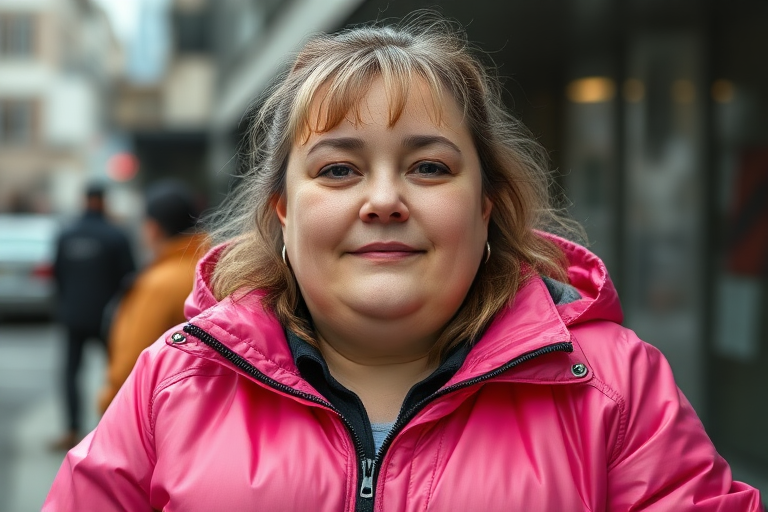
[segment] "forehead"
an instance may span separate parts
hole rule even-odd
[[[316,87],[311,93],[298,96],[305,99],[297,105],[294,117],[294,143],[305,144],[311,136],[323,134],[335,128],[344,121],[360,127],[366,117],[370,117],[373,103],[378,110],[385,109],[384,115],[390,128],[404,117],[409,118],[415,115],[422,120],[428,119],[430,123],[436,126],[463,124],[464,113],[452,96],[440,83],[436,83],[419,76],[393,76],[379,73],[356,80],[352,83],[342,84],[330,79]]]
[[[290,152],[288,169],[299,162],[315,162],[310,167],[332,156],[336,159],[339,151],[359,152],[369,158],[401,158],[428,147],[444,157],[452,160],[455,170],[481,168],[475,140],[456,101],[447,94],[441,95],[442,101],[438,102],[432,94],[430,88],[414,84],[398,119],[393,124],[389,119],[393,102],[382,80],[373,82],[366,93],[355,106],[355,113],[348,113],[340,122],[324,131],[307,130],[304,137],[293,142]],[[325,119],[321,104],[314,106],[313,115]],[[448,156],[447,149],[453,156]]]

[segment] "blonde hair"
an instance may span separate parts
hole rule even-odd
[[[310,38],[297,54],[291,68],[268,91],[250,117],[251,125],[244,154],[247,167],[235,192],[216,218],[215,238],[229,241],[215,268],[211,285],[217,298],[258,289],[264,294],[262,301],[286,327],[310,343],[317,343],[293,274],[281,259],[282,233],[274,208],[276,200],[284,193],[287,158],[292,145],[308,133],[329,131],[350,114],[358,117],[358,106],[374,80],[382,78],[390,103],[390,124],[396,123],[406,105],[410,85],[418,78],[430,88],[435,106],[440,106],[443,94],[449,94],[462,109],[481,162],[483,193],[494,203],[487,236],[493,254],[480,268],[461,307],[443,330],[431,353],[432,360],[439,359],[459,343],[475,341],[493,318],[513,298],[521,283],[536,273],[567,281],[564,257],[558,246],[536,232],[569,225],[550,205],[550,178],[546,152],[502,103],[500,82],[473,53],[461,28],[436,14],[421,12],[391,26],[367,25]]]

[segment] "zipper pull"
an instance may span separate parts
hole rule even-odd
[[[365,498],[373,498],[373,477],[375,465],[375,459],[364,459],[361,461],[363,478],[360,493],[360,497]]]

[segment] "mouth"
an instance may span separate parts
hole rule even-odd
[[[403,243],[397,242],[377,242],[368,244],[350,252],[350,254],[370,259],[374,259],[393,260],[406,258],[424,253],[424,251]]]

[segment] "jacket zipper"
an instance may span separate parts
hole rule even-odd
[[[186,324],[183,329],[186,333],[191,334],[212,348],[226,359],[255,379],[277,390],[321,405],[329,409],[339,417],[349,432],[356,450],[358,459],[362,465],[360,492],[360,497],[372,497],[373,487],[371,477],[373,469],[373,461],[367,458],[361,441],[352,424],[330,403],[314,395],[297,390],[278,382],[261,372],[246,360],[204,330],[192,324]]]
[[[352,424],[331,403],[316,396],[300,391],[276,381],[258,370],[250,363],[204,330],[192,324],[186,324],[183,329],[186,333],[191,334],[212,348],[226,359],[255,379],[281,392],[301,398],[323,406],[335,413],[346,427],[351,436],[361,465],[359,493],[359,497],[365,499],[365,509],[372,510],[375,492],[375,480],[377,476],[378,464],[384,457],[392,441],[399,431],[419,412],[432,401],[454,391],[465,388],[495,377],[520,364],[539,356],[554,352],[573,352],[573,345],[568,342],[555,343],[523,355],[508,362],[495,370],[468,380],[460,382],[436,392],[420,401],[398,418],[373,459],[367,457],[361,441]]]

